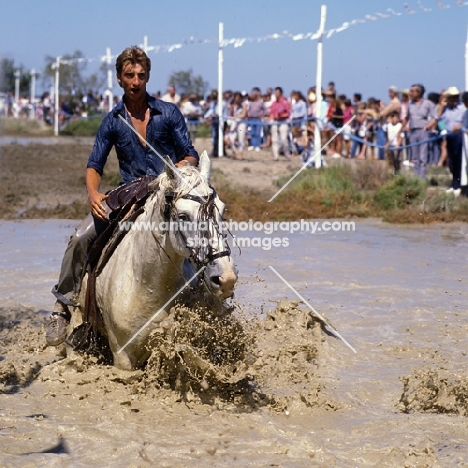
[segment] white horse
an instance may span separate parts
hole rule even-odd
[[[211,162],[205,152],[200,158],[199,169],[188,166],[179,169],[179,175],[166,164],[166,171],[154,182],[158,188],[146,200],[143,213],[136,218],[133,225],[144,229],[131,229],[122,240],[96,279],[96,303],[103,319],[104,329],[99,330],[108,339],[115,367],[129,371],[139,366],[149,358],[148,337],[156,325],[151,318],[164,307],[156,320],[164,318],[174,303],[171,299],[197,271],[210,293],[221,301],[233,295],[237,274],[220,224],[225,205],[221,202],[213,188],[209,185]],[[81,313],[75,313],[71,328],[82,321]],[[185,230],[176,229],[182,225],[186,226]],[[84,286],[80,297],[84,299]]]

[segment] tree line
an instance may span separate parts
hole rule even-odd
[[[60,93],[67,92],[71,89],[78,95],[85,95],[91,90],[97,93],[105,88],[107,79],[107,65],[103,62],[96,72],[87,75],[87,60],[81,51],[77,50],[73,53],[61,56],[60,73]],[[0,60],[0,92],[6,93],[15,91],[15,73],[18,69],[20,73],[19,86],[19,93],[29,95],[31,79],[31,70],[26,69],[22,64],[15,64],[14,59],[4,58]],[[175,86],[179,94],[195,94],[203,97],[209,88],[209,83],[200,76],[195,76],[192,69],[173,72],[168,79],[168,86]],[[53,80],[55,73],[54,65],[57,57],[46,55],[44,70],[36,70],[44,88],[47,83]]]

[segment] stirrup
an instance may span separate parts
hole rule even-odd
[[[89,322],[84,322],[75,328],[74,328],[70,335],[65,339],[65,343],[70,346],[71,346],[73,350],[81,350],[89,348],[90,344],[93,339],[92,324]]]

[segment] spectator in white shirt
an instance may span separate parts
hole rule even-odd
[[[391,120],[384,125],[384,130],[386,133],[387,140],[385,146],[386,151],[388,160],[393,166],[395,175],[400,171],[401,161],[401,155],[402,133],[402,124],[400,121],[400,116],[398,111],[393,111],[389,116]]]

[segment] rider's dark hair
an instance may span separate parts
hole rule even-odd
[[[117,75],[121,75],[124,67],[127,63],[131,63],[133,65],[139,64],[143,67],[147,74],[149,74],[151,67],[151,61],[145,52],[140,48],[136,46],[132,46],[127,48],[117,57],[116,62],[116,69]]]

